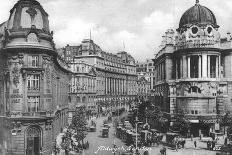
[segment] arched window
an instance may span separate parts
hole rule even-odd
[[[27,145],[26,150],[26,155],[40,155],[41,143],[42,139],[41,141],[41,132],[39,128],[34,126],[33,127],[29,127],[27,130],[26,135],[26,145],[27,143],[26,147]]]
[[[81,102],[81,98],[78,96],[77,95],[76,101],[77,103]]]
[[[188,92],[191,94],[194,93],[201,93],[201,89],[196,86],[191,86],[193,87],[190,87]]]

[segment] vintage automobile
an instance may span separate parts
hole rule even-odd
[[[166,135],[166,142],[169,146],[174,147],[175,147],[175,139],[180,136],[179,135],[178,133],[168,132]]]
[[[109,134],[109,128],[102,128],[102,137],[104,138],[108,138]]]
[[[125,142],[127,146],[134,145],[135,147],[136,143],[136,133],[134,132],[132,132],[128,130],[127,132],[126,141]],[[140,145],[141,143],[141,139],[140,134],[137,133],[137,144]]]
[[[110,125],[108,123],[104,123],[103,126],[105,128],[110,128]]]
[[[96,130],[96,122],[92,120],[89,127],[89,131],[91,132],[95,132]]]
[[[152,143],[151,141],[152,144],[151,145],[155,144],[160,145],[158,144],[162,141],[163,137],[163,136],[158,130],[154,129],[150,129],[149,131],[150,131],[152,135],[151,139]]]

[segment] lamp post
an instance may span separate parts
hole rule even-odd
[[[135,119],[136,127],[136,148],[137,150],[138,140],[137,132],[138,122],[138,109],[135,110],[137,110],[136,114],[137,112],[136,117],[136,121]]]

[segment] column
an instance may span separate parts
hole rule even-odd
[[[210,78],[210,56],[208,56],[208,65],[207,69],[208,73],[208,78]]]
[[[181,74],[180,77],[183,78],[183,59],[181,57],[180,62],[180,70]]]
[[[109,81],[109,87],[110,91],[109,91],[111,95],[112,93],[112,78],[110,76]]]
[[[183,61],[183,78],[186,78],[187,76],[187,67],[186,56],[185,55],[182,57]]]
[[[114,80],[115,79],[111,78],[111,94],[114,94]]]
[[[204,54],[202,56],[202,77],[205,78],[207,77],[207,56],[208,55]]]
[[[124,95],[125,84],[125,80],[123,78],[122,85],[122,91]]]
[[[218,64],[219,62],[218,66],[219,64],[219,68],[218,71],[219,69],[218,73],[218,77],[221,78],[221,56],[219,56]]]
[[[118,87],[118,91],[117,91],[119,95],[120,93],[120,85],[119,80],[121,79],[117,79],[118,85],[117,89]]]
[[[104,94],[108,94],[108,77],[106,77],[105,90],[106,93]]]
[[[120,80],[121,87],[120,92],[121,90],[121,94],[123,94],[123,79]]]
[[[191,56],[187,57],[187,64],[188,70],[187,68],[188,75],[187,75],[189,79],[190,77],[190,57]]]
[[[216,59],[216,78],[218,78],[219,66],[219,56],[217,56]]]
[[[200,73],[202,72],[201,67],[202,67],[201,56],[199,56],[198,65],[198,70],[199,74],[198,72],[198,78],[201,78],[202,74]]]
[[[175,66],[176,64],[176,79],[180,78],[178,76],[178,63],[179,59],[176,59]],[[156,75],[156,77],[157,77],[157,76]]]

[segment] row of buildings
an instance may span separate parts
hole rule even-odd
[[[58,49],[58,52],[67,62],[70,65],[71,71],[75,73],[72,77],[70,88],[70,93],[71,107],[75,106],[86,105],[90,111],[96,109],[99,111],[106,109],[112,109],[119,108],[123,107],[128,108],[129,105],[137,99],[147,99],[150,94],[150,82],[143,76],[138,77],[136,68],[136,64],[134,59],[131,55],[124,51],[114,54],[103,51],[101,48],[90,39],[84,39],[80,45],[76,46],[72,46],[68,45],[64,48]]]
[[[36,0],[19,0],[10,11],[10,16],[8,20],[0,25],[0,101],[0,154],[35,155],[43,154],[47,155],[51,154],[54,143],[53,143],[57,136],[68,123],[68,117],[77,106],[86,106],[89,110],[98,112],[105,109],[126,108],[137,99],[144,99],[149,93],[149,82],[144,78],[138,78],[136,71],[136,66],[134,58],[128,53],[123,51],[116,54],[105,52],[96,44],[90,39],[83,40],[81,44],[77,46],[67,46],[57,50],[53,41],[53,33],[50,29],[49,25],[48,14]]]

